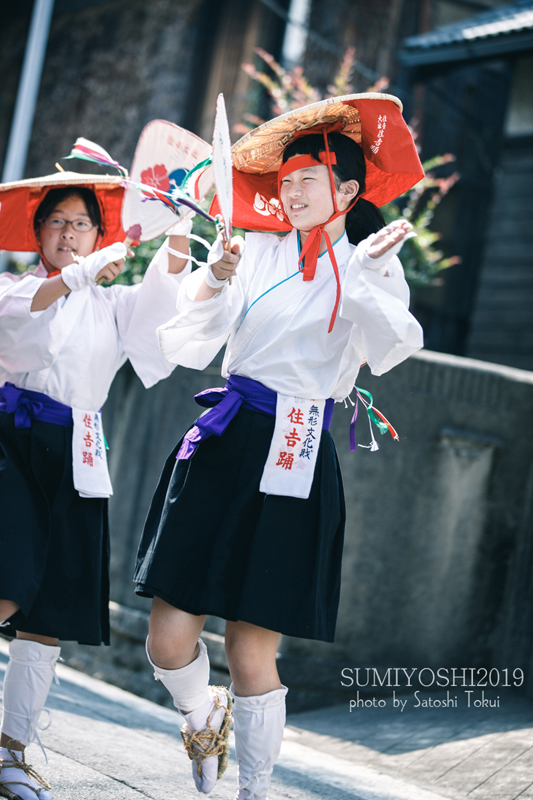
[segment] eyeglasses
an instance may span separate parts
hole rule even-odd
[[[46,227],[52,230],[63,230],[69,223],[75,231],[83,233],[91,231],[96,226],[91,222],[82,219],[72,220],[66,220],[63,218],[50,216],[43,220]]]

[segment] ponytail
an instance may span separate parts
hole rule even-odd
[[[350,180],[356,180],[359,184],[358,196],[365,193],[366,164],[363,152],[360,146],[349,137],[338,132],[328,133],[328,144],[331,151],[335,153],[337,162],[332,168],[336,184],[339,185]],[[385,226],[385,221],[379,208],[369,201],[361,197],[356,204],[346,215],[346,232],[350,243],[356,245],[372,233],[376,232]],[[319,162],[319,153],[324,150],[324,139],[322,134],[309,134],[293,140],[285,149],[282,156],[283,164],[294,155],[310,155]]]
[[[346,232],[350,243],[356,245],[372,233],[375,233],[386,225],[382,212],[375,204],[365,199],[360,197],[356,204],[346,215]]]

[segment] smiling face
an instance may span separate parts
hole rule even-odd
[[[323,164],[296,170],[285,176],[281,181],[280,198],[291,225],[301,231],[309,231],[316,226],[325,223],[334,212],[328,168]]]
[[[42,220],[39,226],[37,238],[40,244],[45,265],[49,271],[62,268],[73,263],[73,254],[84,257],[93,252],[98,236],[98,228],[94,227],[86,232],[75,231],[73,227],[69,224],[59,230],[49,229]],[[48,221],[55,219],[63,219],[70,222],[77,220],[82,220],[92,225],[92,221],[88,213],[85,203],[79,195],[71,195],[57,204],[47,217]]]

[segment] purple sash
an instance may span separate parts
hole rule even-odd
[[[56,401],[42,393],[18,388],[14,385],[6,382],[0,389],[0,412],[14,414],[14,424],[16,428],[31,428],[31,419],[37,419],[43,421],[68,427],[73,427],[72,411],[70,407]]]
[[[208,389],[196,395],[194,399],[199,405],[211,409],[200,417],[184,438],[176,459],[188,460],[199,443],[213,435],[221,436],[242,405],[242,407],[261,412],[272,416],[276,416],[277,393],[269,389],[255,380],[240,376],[231,375],[224,388],[218,388]],[[329,430],[334,404],[333,398],[326,400],[323,422],[323,430]]]

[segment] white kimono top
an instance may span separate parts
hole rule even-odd
[[[44,393],[57,401],[75,408],[99,410],[105,401],[114,376],[123,363],[129,358],[137,374],[147,388],[169,375],[173,368],[160,354],[155,329],[174,313],[177,292],[184,275],[190,272],[189,266],[180,274],[168,273],[168,256],[163,245],[154,258],[141,284],[133,286],[87,287],[58,300],[45,310],[32,312],[30,308],[33,298],[48,274],[41,263],[34,272],[18,276],[7,273],[0,274],[0,385],[8,381],[21,388]]]
[[[252,378],[280,394],[308,398],[342,400],[352,391],[361,364],[366,360],[373,374],[381,375],[423,347],[422,327],[408,310],[409,292],[400,261],[395,255],[386,254],[375,260],[365,253],[372,236],[354,247],[345,234],[333,245],[341,279],[341,301],[338,315],[331,334],[328,329],[336,295],[336,280],[327,250],[319,259],[314,280],[305,282],[298,270],[298,235],[295,229],[286,237],[256,233],[246,234],[246,248],[231,286],[226,283],[222,291],[209,300],[197,302],[194,298],[205,275],[205,266],[183,280],[177,300],[178,315],[158,329],[159,344],[164,357],[171,363],[202,370],[207,366],[227,340],[227,346],[222,371],[224,378],[231,374]]]

